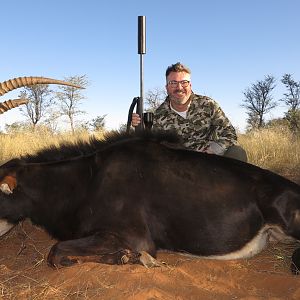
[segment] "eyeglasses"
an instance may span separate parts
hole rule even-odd
[[[168,85],[172,87],[177,87],[179,83],[182,87],[186,88],[184,87],[187,87],[189,85],[190,81],[186,80],[179,81],[173,80],[172,81],[168,81]]]

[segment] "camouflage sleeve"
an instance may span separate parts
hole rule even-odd
[[[216,102],[211,102],[212,107],[212,114],[211,118],[212,122],[212,130],[211,143],[215,142],[216,143],[224,149],[224,152],[231,146],[237,142],[237,137],[236,132],[234,128],[222,110]]]
[[[153,130],[164,130],[163,126],[159,123],[157,119],[158,119],[157,115],[154,114],[153,123]]]

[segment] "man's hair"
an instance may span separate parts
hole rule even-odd
[[[190,74],[191,74],[191,73],[190,69],[179,62],[175,63],[177,64],[172,64],[170,67],[169,65],[166,71],[166,79],[168,75],[172,72],[184,72]]]

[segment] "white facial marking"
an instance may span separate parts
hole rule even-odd
[[[12,194],[12,191],[7,183],[3,183],[0,185],[0,189],[3,193],[8,194]]]

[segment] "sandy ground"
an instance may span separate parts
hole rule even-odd
[[[160,252],[157,258],[166,263],[165,267],[150,269],[137,265],[113,266],[89,263],[56,270],[49,268],[46,263],[46,258],[50,248],[55,242],[45,232],[26,221],[16,227],[7,235],[0,239],[0,299],[121,299],[233,299],[300,299],[300,276],[290,275],[290,257],[293,250],[297,245],[270,245],[265,251],[253,258],[246,260],[220,261],[188,258],[175,253]]]
[[[300,243],[292,245],[274,244],[253,258],[245,260],[222,261],[212,260],[194,259],[174,253],[162,252],[158,253],[158,259],[166,263],[166,266],[149,269],[139,265],[112,266],[93,263],[87,263],[57,270],[48,267],[46,261],[49,250],[55,242],[46,232],[27,221],[17,226],[6,235],[0,238],[0,299],[102,299],[107,300],[122,299],[152,299],[176,300],[199,299],[245,299],[249,300],[260,299],[300,299],[300,276],[292,275],[290,271],[291,256],[295,248],[300,247]]]

